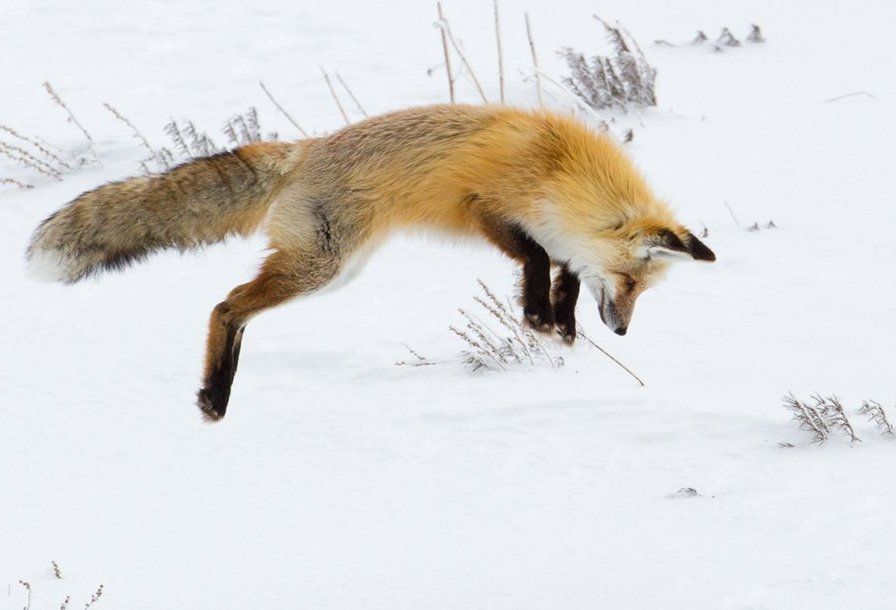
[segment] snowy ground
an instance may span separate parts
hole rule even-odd
[[[533,106],[534,90],[517,71],[530,65],[521,14],[530,11],[544,70],[558,76],[563,68],[552,52],[565,45],[596,51],[606,48],[591,13],[624,22],[658,68],[660,107],[618,119],[613,129],[635,128],[631,152],[654,186],[695,230],[706,224],[717,264],[679,266],[661,286],[641,298],[629,336],[619,339],[601,326],[593,303],[583,297],[578,313],[589,334],[646,378],[642,389],[598,352],[582,344],[563,352],[566,367],[470,375],[460,362],[461,343],[447,330],[484,280],[503,295],[512,292],[514,266],[489,249],[405,237],[388,244],[350,287],[264,313],[249,326],[228,417],[218,425],[204,426],[194,406],[207,314],[230,288],[252,276],[262,241],[234,242],[195,256],[161,255],[127,273],[68,288],[26,280],[22,254],[30,232],[43,217],[87,188],[134,173],[141,155],[127,130],[100,105],[110,101],[159,144],[169,117],[191,119],[213,131],[233,114],[255,104],[265,128],[296,136],[256,85],[261,78],[304,127],[324,133],[341,122],[317,67],[340,71],[370,113],[446,99],[443,73],[425,74],[442,59],[431,2],[275,2],[87,2],[6,0],[1,48],[0,122],[70,149],[83,142],[39,85],[49,79],[94,136],[104,164],[52,183],[0,160],[0,175],[38,183],[32,191],[0,186],[0,314],[5,348],[0,356],[0,585],[0,609],[24,607],[20,577],[33,585],[33,609],[57,608],[67,593],[79,608],[101,582],[106,588],[96,607],[130,610],[177,608],[646,608],[892,608],[896,584],[893,469],[896,446],[857,415],[852,417],[864,442],[853,446],[840,437],[813,447],[779,404],[783,393],[837,392],[853,411],[864,397],[894,405],[895,211],[892,181],[896,88],[891,63],[893,7],[886,2],[629,2],[501,2],[510,101]],[[489,1],[446,0],[446,9],[491,97],[497,88]],[[655,38],[686,42],[699,27],[713,38],[724,25],[743,37],[752,21],[762,26],[768,43],[723,52],[651,46]],[[415,369],[392,364],[407,357],[402,342],[440,363]],[[750,233],[734,225],[726,200],[742,225],[773,220],[780,228]],[[824,100],[861,89],[876,95]],[[475,102],[474,90],[463,82],[461,98]],[[697,489],[698,497],[675,497],[684,486]],[[59,562],[64,580],[54,579],[49,561]]]

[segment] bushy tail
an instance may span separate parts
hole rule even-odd
[[[285,167],[287,153],[292,145],[284,143],[254,143],[233,151],[191,161],[160,175],[139,177],[105,185],[83,194],[42,222],[35,232],[27,252],[29,262],[36,273],[60,281],[71,283],[106,269],[121,269],[159,249],[170,248],[184,250],[218,242],[233,234],[246,235],[254,231],[264,219]]]

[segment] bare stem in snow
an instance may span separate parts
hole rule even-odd
[[[851,97],[856,96],[866,96],[876,100],[879,99],[874,95],[865,91],[857,91],[855,92],[849,93],[831,98],[825,100],[828,102],[832,102]]]
[[[134,135],[139,141],[143,147],[145,147],[153,158],[157,158],[157,152],[154,150],[145,137],[133,123],[125,117],[116,109],[108,103],[104,101],[103,105],[108,110],[120,121],[130,128]]]
[[[332,84],[330,77],[323,67],[319,67],[323,75],[329,90],[344,120],[346,124],[350,126],[351,122]]]
[[[540,71],[535,47],[528,13],[524,13],[528,41],[532,58],[535,75],[535,81],[539,107],[543,109],[543,101],[540,77]]]
[[[94,141],[86,129],[82,126],[68,106],[64,102],[54,90],[49,82],[45,82],[42,84],[55,103],[64,109],[69,116],[69,121],[71,122],[80,130],[87,140],[88,147],[95,160],[101,165],[100,159],[93,146]]]
[[[57,180],[62,180],[61,173],[48,163],[35,157],[22,148],[12,145],[0,142],[0,154],[20,163],[37,171],[42,174],[49,176]]]
[[[406,361],[402,361],[394,362],[395,366],[414,366],[414,367],[435,365],[438,362],[433,361],[428,358],[423,356],[406,344],[402,343],[402,346],[416,359],[410,362]]]
[[[12,185],[22,189],[29,189],[34,188],[33,185],[23,183],[15,179],[9,178],[2,178],[0,181],[0,185]]]
[[[597,120],[600,128],[606,130],[608,129],[608,123],[598,114],[596,110],[589,105],[585,103],[572,91],[562,84],[543,72],[536,70],[535,74],[545,79],[545,81],[553,85],[570,98],[580,108]]]
[[[58,156],[49,150],[39,142],[34,139],[28,137],[21,134],[12,128],[8,126],[0,124],[0,131],[3,131],[24,142],[26,142],[32,146],[45,156],[49,158],[63,168],[69,170],[73,169],[69,164],[64,161]]]
[[[85,605],[85,610],[87,610],[99,600],[103,593],[104,586],[101,584],[98,588],[94,593],[89,601]]]
[[[505,99],[504,70],[501,38],[499,17],[498,0],[493,0],[495,28],[498,60],[499,76],[499,87],[500,103],[504,105]]]
[[[349,87],[344,81],[339,73],[335,71],[335,76],[347,93],[363,116],[366,118],[369,116],[364,109]]]
[[[449,98],[451,103],[455,103],[454,76],[453,78],[448,47],[447,35],[444,28],[440,28],[440,34],[442,43],[446,73],[449,89]],[[441,23],[445,21],[442,9],[441,2],[437,2],[438,23]]]
[[[26,605],[23,610],[30,610],[31,606],[32,589],[30,583],[23,580],[18,580],[19,584],[25,588],[27,593],[27,598]]]
[[[274,105],[301,134],[302,136],[307,138],[308,134],[285,110],[276,100],[269,91],[264,84],[263,81],[259,81],[260,86],[269,99]]]
[[[481,85],[465,55],[453,35],[447,18],[441,17],[439,22],[436,24],[447,36],[453,48],[460,58],[467,72],[470,76],[483,102],[487,104],[488,100],[485,95]]]
[[[638,382],[643,387],[646,385],[641,378],[637,376],[634,372],[606,350],[599,345],[587,336],[582,329],[580,325],[577,330],[577,335],[586,341],[601,352],[624,370]]]
[[[738,227],[742,227],[741,226],[738,220],[735,215],[733,210],[727,201],[723,201],[724,204],[728,210],[731,216],[735,223]]]

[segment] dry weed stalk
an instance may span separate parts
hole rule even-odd
[[[300,133],[303,137],[307,138],[308,134],[285,110],[276,100],[266,87],[262,81],[258,81],[260,86],[269,99],[274,105]]]
[[[1,154],[42,174],[61,181],[61,172],[48,163],[36,157],[20,147],[0,142],[0,154]]]
[[[169,123],[164,126],[164,131],[171,139],[174,143],[175,148],[177,152],[187,159],[192,159],[193,157],[185,141],[182,133],[176,121],[173,118]]]
[[[474,84],[481,98],[483,103],[487,104],[488,100],[484,93],[483,89],[470,64],[454,36],[453,36],[448,19],[442,14],[440,4],[439,6],[440,20],[435,24],[447,37],[455,51],[460,58],[462,63]]]
[[[449,89],[449,98],[451,103],[455,103],[455,98],[454,79],[452,72],[448,47],[447,35],[444,29],[440,27],[440,34],[442,43],[446,73]],[[437,2],[438,23],[444,22],[444,17],[442,9],[441,2]]]
[[[328,74],[323,67],[320,67],[321,72],[326,82],[328,88],[344,120],[346,125],[350,125],[351,122],[335,90]]]
[[[104,586],[101,584],[91,597],[91,598],[85,605],[85,610],[87,610],[97,602],[103,594]]]
[[[722,46],[735,47],[741,46],[741,42],[735,37],[727,27],[723,27],[719,37],[715,43],[717,48]]]
[[[361,114],[366,118],[369,116],[364,109],[362,105],[342,78],[338,72],[334,73],[339,82],[345,90]]]
[[[141,145],[146,148],[150,154],[154,159],[157,155],[157,153],[152,147],[146,138],[135,125],[108,102],[103,102],[103,106],[117,119],[129,127],[132,132],[134,137],[137,138]]]
[[[577,326],[577,336],[581,338],[600,351],[625,371],[638,382],[640,386],[644,387],[646,385],[642,379],[634,373],[634,372],[606,350],[595,342],[585,334],[581,326]]]
[[[199,133],[192,121],[186,121],[181,131],[188,141],[189,147],[196,156],[208,156],[220,152],[220,150],[213,140],[204,132]]]
[[[783,406],[792,413],[794,420],[798,422],[798,427],[809,432],[813,435],[813,439],[809,444],[822,444],[829,436],[830,430],[824,420],[815,408],[804,403],[796,398],[792,392],[783,397]]]
[[[873,400],[864,400],[862,406],[859,410],[860,413],[868,415],[871,422],[880,430],[882,435],[892,437],[896,436],[896,432],[893,426],[888,419],[885,411],[881,404]]]
[[[26,605],[23,610],[30,610],[31,606],[32,589],[31,584],[25,581],[20,579],[19,584],[25,588],[27,593],[27,598]]]
[[[458,310],[466,323],[463,329],[450,325],[450,330],[463,340],[471,349],[464,351],[464,362],[475,371],[483,368],[505,370],[510,366],[517,364],[535,365],[541,363],[551,367],[563,366],[563,358],[554,358],[546,347],[532,330],[522,324],[481,280],[477,280],[486,297],[484,298],[478,296],[473,299],[495,320],[511,334],[503,335],[495,331],[476,315],[462,309]]]
[[[816,403],[814,407],[820,414],[829,429],[837,430],[848,436],[853,443],[861,441],[848,419],[844,409],[838,398],[835,395],[824,397],[817,393],[811,397]]]
[[[35,187],[30,184],[23,183],[15,179],[9,178],[0,178],[0,185],[12,185],[17,187],[21,189],[31,189]]]
[[[50,159],[61,167],[67,170],[72,170],[72,167],[57,155],[49,150],[39,142],[34,139],[30,138],[19,133],[11,127],[0,124],[0,131],[4,131],[16,138],[31,145],[46,157]]]
[[[766,41],[761,31],[760,27],[756,24],[751,24],[751,30],[747,37],[747,40],[752,43],[762,44]]]
[[[504,69],[502,47],[499,16],[498,0],[493,0],[495,31],[497,50],[499,74],[499,97],[501,105],[505,103]]]
[[[541,84],[539,70],[539,66],[531,28],[529,14],[525,13],[525,19],[526,29],[535,75],[535,81],[539,108],[544,108]]]
[[[393,364],[396,366],[412,366],[414,367],[434,365],[438,363],[424,356],[423,356],[406,344],[402,343],[402,346],[416,359],[410,362],[406,361],[398,361]]]
[[[97,163],[102,165],[98,155],[94,147],[94,141],[87,131],[76,118],[74,114],[52,87],[48,81],[42,84],[55,103],[65,110],[69,116],[68,121],[72,122],[82,133],[86,138],[89,150]]]

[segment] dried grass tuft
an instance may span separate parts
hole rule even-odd
[[[890,422],[882,405],[874,400],[865,400],[858,412],[868,415],[869,420],[879,429],[882,435],[891,437],[896,437],[896,433],[893,426]]]
[[[566,61],[570,74],[562,79],[563,84],[592,109],[616,108],[624,110],[632,106],[655,106],[657,102],[655,91],[656,70],[648,63],[640,47],[631,35],[618,24],[612,26],[595,14],[594,18],[603,26],[613,54],[607,56],[595,55],[588,60],[583,53],[570,48],[563,49],[560,54]]]

